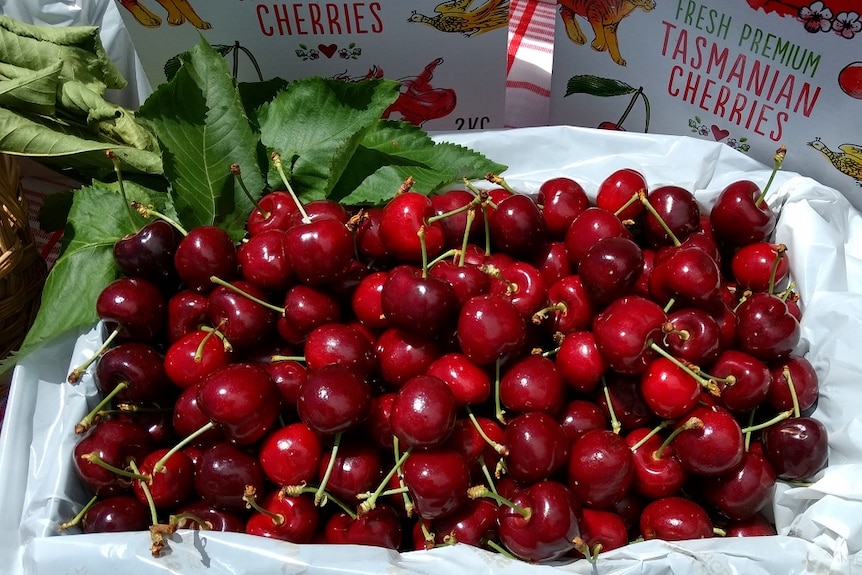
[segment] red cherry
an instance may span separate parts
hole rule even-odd
[[[655,354],[649,345],[661,339],[662,327],[666,321],[666,315],[663,309],[654,302],[639,296],[627,295],[612,302],[594,318],[593,331],[598,349],[605,358],[610,368],[624,374],[638,374],[644,370]]]
[[[563,404],[564,396],[564,384],[553,360],[543,356],[530,354],[516,361],[507,368],[500,381],[499,392],[501,404],[510,412],[543,411],[553,414],[559,411]]]
[[[247,219],[246,228],[250,237],[254,236],[269,230],[284,232],[289,226],[290,218],[299,211],[293,198],[287,191],[276,190],[263,195],[259,200],[256,207],[251,211]]]
[[[535,201],[528,196],[520,194],[514,194],[499,202],[496,209],[489,216],[489,229],[491,240],[500,250],[517,257],[525,257],[533,254],[547,240],[547,230],[544,218]]]
[[[599,186],[596,197],[596,206],[609,212],[614,213],[622,209],[617,215],[620,220],[635,220],[644,213],[645,208],[642,202],[636,199],[630,202],[635,194],[642,192],[647,193],[647,186],[644,176],[638,171],[628,168],[624,168],[615,171],[605,178]],[[622,206],[628,203],[627,208]]]
[[[566,464],[569,450],[566,436],[561,426],[550,414],[540,411],[533,411],[518,415],[509,421],[505,428],[505,445],[508,450],[506,465],[509,477],[517,481],[527,483],[539,481],[549,478]]]
[[[174,265],[181,280],[188,288],[203,293],[209,293],[215,286],[210,278],[214,276],[226,281],[234,280],[238,274],[238,264],[236,248],[232,240],[225,230],[215,226],[198,226],[189,231],[187,235],[180,241],[174,256]]]
[[[596,508],[608,508],[621,499],[631,487],[634,476],[634,464],[631,450],[622,437],[607,429],[588,431],[572,445],[568,463],[568,484],[581,502],[586,506]]]
[[[245,532],[249,534],[299,544],[310,543],[316,535],[320,521],[320,513],[311,496],[306,494],[298,496],[288,496],[281,494],[279,490],[273,490],[265,495],[260,504],[269,514],[254,512],[247,521]],[[274,514],[278,520],[273,518],[270,514]]]
[[[458,352],[452,352],[435,359],[426,369],[426,374],[439,378],[448,385],[453,394],[456,404],[460,406],[481,404],[489,398],[491,390],[491,382],[490,377],[486,371],[474,363],[463,354]]]
[[[647,437],[653,430],[641,427],[632,431],[625,436],[625,442],[633,451],[634,474],[632,487],[635,492],[650,499],[657,499],[674,495],[680,492],[686,482],[687,474],[683,469],[679,461],[675,456],[675,452],[672,445],[663,445],[664,439],[659,435],[654,435]]]
[[[738,465],[742,460],[744,451],[743,438],[739,424],[729,412],[719,407],[698,406],[679,422],[678,427],[696,421],[696,424],[683,431],[674,439],[673,444],[682,466],[688,471],[697,475],[716,476],[725,474]]]
[[[329,435],[343,432],[363,422],[368,415],[371,404],[371,388],[362,374],[353,367],[343,364],[333,364],[309,370],[305,383],[301,386],[297,404],[297,411],[301,419],[312,429],[320,433]]]
[[[426,220],[434,215],[434,208],[430,198],[420,193],[409,191],[397,195],[385,205],[381,216],[380,227],[380,234],[387,249],[396,259],[405,263],[417,264],[422,261],[421,241],[418,233],[420,228],[424,229],[424,240],[428,257],[432,258],[441,253],[445,244],[445,233],[443,224],[439,221],[429,225]]]
[[[196,330],[185,335],[173,343],[167,350],[164,357],[164,368],[167,376],[177,387],[186,388],[192,386],[217,369],[226,365],[232,361],[232,350],[223,339],[211,331]]]
[[[741,247],[731,258],[731,270],[734,278],[741,287],[753,291],[769,291],[779,285],[788,276],[790,266],[789,259],[784,256],[785,246],[763,241],[752,243]]]
[[[641,514],[640,523],[640,530],[644,540],[661,539],[667,541],[676,541],[714,537],[713,525],[705,509],[700,505],[692,500],[677,496],[672,496],[655,500],[646,505]]]
[[[559,240],[563,239],[569,226],[574,219],[590,205],[589,199],[581,185],[574,180],[564,177],[558,177],[546,180],[539,187],[537,199],[537,203],[541,208],[542,215],[547,229],[549,237]]]
[[[316,477],[323,454],[322,443],[318,434],[302,422],[297,422],[271,431],[262,441],[258,455],[262,469],[268,479],[279,486],[291,486],[312,482]]]
[[[701,384],[675,362],[665,357],[655,357],[641,374],[641,392],[645,402],[658,417],[664,419],[679,419],[685,415],[698,404],[701,394]]]
[[[402,467],[404,481],[408,488],[419,516],[427,520],[434,520],[453,514],[468,501],[468,490],[470,486],[470,477],[468,465],[463,456],[454,450],[444,449],[433,449],[429,450],[413,450]]]
[[[464,354],[477,365],[485,366],[515,354],[521,350],[526,341],[526,325],[522,315],[510,299],[499,295],[483,295],[473,297],[462,306],[458,319],[457,329],[458,340]]]
[[[741,180],[730,184],[722,190],[710,212],[710,223],[716,237],[721,242],[737,246],[765,240],[775,228],[776,218],[768,203],[761,199],[761,189],[753,182],[749,180]]]
[[[789,311],[786,303],[778,296],[763,292],[759,292],[751,295],[740,304],[737,309],[736,339],[740,350],[764,361],[769,361],[787,356],[794,350],[800,339],[801,333],[799,322]]]

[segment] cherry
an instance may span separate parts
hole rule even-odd
[[[354,244],[353,235],[342,221],[325,217],[311,221],[299,223],[284,233],[283,244],[288,266],[301,283],[314,286],[334,283],[345,276],[353,261],[354,253]]]
[[[484,237],[485,223],[480,211],[477,215],[476,210],[481,209],[476,201],[476,197],[472,192],[462,189],[452,189],[431,197],[431,202],[435,216],[448,215],[439,220],[444,232],[444,248],[460,248],[466,235],[469,241],[475,242],[480,240]],[[474,214],[468,231],[468,209],[474,209]],[[471,204],[473,208],[463,209]]]
[[[536,203],[531,197],[521,194],[514,194],[497,203],[497,208],[490,214],[489,223],[489,229],[491,240],[498,249],[517,257],[525,257],[533,254],[547,240],[547,228],[543,216]]]
[[[363,210],[353,218],[351,225],[355,226],[355,238],[357,253],[361,260],[375,262],[380,264],[389,262],[391,256],[380,232],[380,224],[383,211],[382,207],[370,207]]]
[[[174,510],[173,515],[177,517],[177,527],[183,529],[206,529],[219,532],[245,532],[245,520],[241,515],[217,509],[202,499],[198,499],[184,503]],[[199,524],[198,519],[203,520],[205,525]]]
[[[113,247],[113,257],[117,268],[123,275],[147,280],[159,286],[172,287],[178,279],[174,266],[174,254],[181,238],[176,228],[163,219],[154,219],[133,234],[129,234],[116,241]]]
[[[641,427],[632,431],[625,436],[625,442],[632,449],[634,473],[632,489],[639,494],[650,499],[657,499],[674,495],[680,492],[686,482],[687,474],[676,457],[673,447],[665,442],[660,435],[653,435],[653,430]]]
[[[321,440],[318,434],[305,424],[301,422],[295,422],[271,431],[262,441],[259,449],[258,456],[263,472],[270,481],[280,486],[291,486],[311,482],[316,478],[319,466],[323,456],[323,449]]]
[[[338,322],[341,318],[341,308],[337,299],[328,291],[298,283],[287,290],[284,297],[283,312],[276,320],[276,329],[283,340],[293,345],[299,345],[305,342],[309,334],[316,328],[322,325]]]
[[[486,366],[520,352],[526,341],[526,325],[522,315],[511,300],[503,296],[488,294],[473,297],[463,305],[458,316],[457,329],[458,341],[464,354],[472,361],[480,366]]]
[[[644,234],[646,242],[654,247],[675,244],[684,240],[700,228],[701,222],[701,213],[697,201],[692,193],[681,187],[673,185],[665,185],[652,190],[646,197],[652,209],[644,222]]]
[[[226,281],[230,281],[236,278],[238,271],[237,250],[232,240],[225,230],[215,226],[198,226],[189,231],[181,240],[174,255],[174,265],[180,278],[187,288],[203,293],[208,293],[215,287],[210,278],[214,276]]]
[[[776,295],[758,291],[745,299],[737,308],[736,338],[739,349],[763,361],[769,361],[787,356],[794,350],[800,339],[801,335],[799,323],[789,311],[786,302]]]
[[[446,260],[440,260],[429,269],[429,274],[450,283],[454,290],[458,306],[462,305],[471,297],[488,292],[491,282],[490,276],[482,270],[479,265],[468,264],[462,265]]]
[[[167,459],[163,459],[168,453],[169,449],[158,449],[148,454],[138,465],[139,474],[151,477],[149,480],[138,480],[133,482],[132,486],[135,496],[143,503],[147,503],[151,500],[156,509],[172,509],[190,498],[193,492],[194,482],[194,465],[189,457],[182,451],[172,452]],[[146,481],[149,498],[141,484]],[[153,471],[154,467],[159,462],[160,468],[157,472]]]
[[[509,421],[505,428],[505,445],[508,451],[506,458],[506,468],[509,476],[516,481],[529,483],[547,479],[566,464],[569,450],[566,436],[561,426],[550,414],[540,411],[533,411],[518,415]]]
[[[425,373],[440,379],[448,385],[458,406],[481,404],[490,397],[491,383],[488,373],[470,360],[461,352],[451,352],[434,359],[427,368]]]
[[[377,446],[369,443],[360,437],[349,439],[345,437],[333,455],[333,449],[323,453],[318,467],[317,479],[325,482],[326,491],[346,504],[354,504],[359,502],[357,495],[373,491],[384,477],[382,455]]]
[[[284,232],[277,229],[270,229],[250,236],[247,241],[240,244],[237,250],[237,260],[241,277],[266,292],[283,292],[288,288],[293,280],[284,249]]]
[[[730,411],[737,413],[745,413],[758,406],[764,401],[771,386],[772,376],[766,364],[750,355],[735,349],[728,349],[723,351],[709,369],[709,373],[716,378],[719,392],[717,401]],[[732,381],[727,381],[728,377],[732,377]]]
[[[167,339],[169,343],[175,342],[185,335],[200,328],[208,323],[208,317],[207,313],[208,301],[207,296],[192,290],[184,289],[171,296],[167,303]]]
[[[351,296],[351,309],[359,322],[366,327],[372,330],[382,330],[390,326],[389,322],[383,311],[382,304],[382,288],[389,275],[387,271],[375,271],[362,278]]]
[[[683,305],[709,309],[716,305],[720,297],[722,282],[721,272],[716,261],[707,253],[696,247],[680,248],[675,250],[663,260],[656,262],[650,274],[649,283],[650,292],[655,301],[666,302],[673,300]]]
[[[596,196],[596,206],[611,213],[619,211],[617,215],[620,220],[637,220],[644,212],[645,208],[642,202],[634,198],[636,193],[647,193],[647,186],[644,176],[638,171],[628,168],[622,168],[611,173],[599,185]]]
[[[316,535],[320,521],[320,512],[310,495],[288,496],[283,494],[278,490],[274,490],[267,493],[258,506],[267,513],[259,511],[255,512],[248,518],[245,530],[248,534],[300,544],[310,543]]]
[[[281,190],[274,190],[263,195],[257,202],[256,206],[249,214],[246,221],[246,229],[250,238],[267,231],[277,231],[284,232],[289,226],[289,220],[298,210],[292,196],[288,192]]]
[[[810,417],[794,417],[774,424],[762,431],[763,453],[773,468],[777,477],[784,480],[799,481],[808,479],[825,466],[828,458],[828,435],[825,427],[820,421]]]
[[[731,257],[731,270],[734,278],[740,287],[753,291],[767,291],[771,292],[788,276],[790,266],[788,258],[783,256],[787,248],[783,245],[762,241],[743,246]]]
[[[309,370],[305,382],[300,389],[297,405],[297,412],[302,421],[312,429],[326,435],[336,434],[356,426],[364,421],[370,410],[372,396],[369,384],[357,369],[346,364],[333,364]]]
[[[725,409],[715,406],[698,406],[678,423],[677,427],[682,429],[673,442],[677,455],[684,469],[696,475],[716,476],[725,474],[738,465],[742,460],[744,450],[742,433],[739,425],[733,416]]]
[[[653,359],[641,375],[641,394],[652,412],[662,419],[679,419],[687,413],[697,405],[701,395],[701,385],[675,361],[664,357],[658,357]]]
[[[345,207],[333,199],[325,198],[311,201],[303,204],[303,211],[297,209],[291,216],[288,222],[288,229],[299,226],[303,224],[318,221],[324,219],[330,219],[344,224],[348,224],[350,219],[350,215]]]
[[[225,440],[225,432],[217,426],[205,431],[201,432],[202,428],[211,422],[209,417],[200,410],[197,400],[199,383],[190,386],[182,391],[175,401],[171,421],[174,432],[181,438],[187,438],[195,434],[195,445],[208,445],[217,441]]]
[[[144,403],[161,401],[168,395],[169,383],[165,372],[162,356],[150,344],[129,342],[112,347],[100,357],[96,371],[96,384],[102,394],[110,394],[114,403]]]
[[[801,355],[792,355],[785,360],[771,363],[769,367],[770,381],[766,395],[766,403],[775,410],[797,409],[802,412],[806,412],[815,405],[819,396],[819,383],[817,374],[811,362],[805,357]],[[792,384],[793,392],[789,389]]]
[[[564,396],[564,384],[553,360],[543,356],[531,354],[517,360],[509,366],[501,377],[499,389],[500,400],[506,410],[515,412],[538,411],[544,411],[553,414],[559,411],[563,404]]]
[[[549,318],[549,329],[554,333],[567,334],[571,332],[585,330],[590,327],[595,313],[595,307],[592,299],[588,291],[585,287],[579,275],[569,275],[550,285],[547,292],[549,303],[548,307],[538,312],[532,318],[534,323],[539,322],[544,318]]]
[[[165,374],[174,385],[184,389],[193,385],[217,369],[226,365],[233,361],[232,347],[218,335],[210,330],[196,330],[188,333],[172,343],[165,353],[163,362]]]
[[[777,535],[776,527],[761,514],[757,514],[750,519],[739,521],[732,521],[725,529],[726,537],[772,536]]]
[[[589,198],[581,185],[576,181],[566,177],[556,177],[544,181],[538,189],[537,203],[541,208],[542,214],[549,237],[560,241],[565,237],[566,231],[573,220],[590,205]]]
[[[749,451],[744,454],[742,462],[738,466],[722,476],[705,478],[698,488],[705,502],[723,516],[735,521],[744,521],[756,516],[767,504],[776,480],[775,472],[764,457]]]
[[[608,371],[605,376],[603,384],[592,393],[592,398],[601,409],[612,425],[613,429],[628,431],[653,424],[656,418],[655,414],[650,410],[641,393],[640,374],[627,375],[612,371]]]
[[[598,508],[609,508],[623,497],[632,485],[634,474],[634,464],[631,450],[622,437],[607,429],[600,429],[587,432],[573,443],[569,457],[567,471],[568,484],[581,502],[587,507]]]
[[[530,259],[530,263],[538,270],[544,279],[545,285],[549,286],[566,277],[573,275],[573,269],[566,250],[565,244],[561,241],[548,241],[542,247],[538,249],[534,256]]]
[[[573,269],[577,272],[581,260],[588,250],[601,238],[614,237],[621,237],[630,238],[631,234],[617,216],[611,211],[597,207],[590,207],[577,216],[567,230],[563,240]]]
[[[155,284],[139,278],[123,277],[112,281],[100,291],[96,301],[96,313],[103,321],[108,330],[117,330],[117,341],[128,341],[147,342],[155,340],[161,333],[165,322],[166,303],[161,291]]]
[[[99,533],[145,531],[149,528],[151,521],[149,508],[135,497],[128,495],[117,495],[98,500],[87,510],[81,521],[81,528],[84,533]]]
[[[403,445],[410,447],[430,448],[440,446],[453,430],[457,413],[457,406],[454,395],[446,382],[432,375],[417,375],[406,381],[397,392],[392,405],[390,420],[392,431]]]
[[[422,270],[413,266],[401,265],[394,268],[389,272],[389,276],[383,285],[381,295],[381,307],[390,325],[408,332],[429,337],[436,337],[450,330],[455,316],[457,301],[455,291],[451,284],[444,280],[426,273]]]
[[[602,429],[606,428],[608,423],[604,413],[594,402],[583,399],[571,399],[563,408],[557,418],[570,444],[573,443],[587,432],[596,429]]]
[[[399,194],[386,203],[381,216],[380,225],[380,233],[387,250],[399,261],[415,265],[422,261],[422,241],[419,235],[420,227],[423,231],[426,257],[434,257],[442,252],[446,239],[445,229],[441,221],[428,224],[428,218],[434,217],[434,207],[430,198],[418,192],[408,191]]]
[[[391,328],[382,332],[377,339],[375,344],[376,354],[379,359],[379,373],[383,382],[393,388],[398,388],[411,378],[425,373],[427,368],[441,355],[440,347],[436,341],[405,332],[395,328]]]
[[[736,246],[740,246],[755,242],[764,241],[775,229],[776,217],[769,205],[763,199],[764,192],[751,180],[739,180],[728,185],[720,193],[709,213],[710,223],[716,237],[721,242]]]
[[[502,455],[508,452],[507,448],[503,445],[506,441],[504,429],[500,423],[496,420],[480,416],[468,417],[457,419],[454,428],[445,445],[461,453],[471,467],[471,472],[485,480],[483,466],[489,471],[494,471]]]
[[[243,498],[247,485],[260,492],[264,487],[265,476],[256,457],[232,443],[226,442],[217,442],[206,448],[201,454],[195,466],[194,483],[196,493],[215,509],[239,513],[246,512],[246,503]]]
[[[721,332],[719,324],[711,314],[699,308],[691,307],[683,307],[668,314],[668,320],[664,328],[665,334],[663,342],[668,351],[675,357],[680,360],[699,365],[706,365],[716,360],[722,349]]]
[[[525,261],[515,261],[497,270],[492,266],[486,266],[487,271],[493,276],[487,293],[502,295],[510,299],[526,320],[532,319],[533,314],[545,305],[547,301],[547,291],[544,279],[538,269]]]
[[[633,240],[622,237],[608,237],[599,239],[583,256],[578,268],[578,273],[585,290],[598,307],[603,307],[612,301],[632,292],[635,285],[643,269],[644,262],[641,249]]]
[[[575,538],[581,536],[580,523],[580,506],[571,490],[560,482],[549,480],[533,483],[513,496],[510,501],[516,506],[500,505],[498,513],[498,534],[501,542],[516,556],[526,561],[539,562],[550,561],[561,557],[573,549]]]
[[[393,507],[383,504],[379,504],[372,509],[354,518],[341,510],[328,518],[323,528],[323,538],[325,543],[339,545],[371,545],[396,550],[401,548],[403,532],[400,518]]]
[[[427,520],[434,520],[453,514],[468,501],[467,491],[470,486],[470,476],[467,462],[461,454],[451,449],[413,450],[402,465],[403,478],[419,516]]]
[[[276,312],[258,302],[266,300],[266,294],[254,284],[241,280],[236,280],[228,284],[220,285],[213,289],[208,296],[207,313],[211,324],[219,329],[234,348],[241,350],[249,349],[260,345],[274,334],[277,317]]]
[[[596,389],[607,370],[607,363],[597,347],[594,334],[589,331],[568,332],[563,339],[555,357],[558,372],[566,384],[577,392],[589,393]]]
[[[369,376],[377,370],[378,362],[375,352],[374,343],[355,325],[343,323],[328,323],[314,328],[307,336],[304,348],[306,364],[311,371],[334,364],[339,364],[352,367],[362,376]]]
[[[100,497],[105,497],[122,493],[128,490],[128,484],[124,478],[99,464],[91,458],[91,454],[95,455],[100,461],[119,469],[124,469],[130,459],[140,461],[153,449],[153,440],[149,433],[141,426],[128,420],[108,419],[98,423],[89,430],[87,434],[77,441],[73,450],[73,463],[76,474],[81,480],[85,487]]]
[[[479,547],[496,532],[497,520],[497,505],[488,499],[481,498],[468,501],[460,508],[450,515],[432,522],[432,530],[436,535],[435,541],[440,544],[447,545],[458,543]]]
[[[628,528],[620,515],[613,511],[584,508],[582,512],[582,517],[580,522],[581,538],[584,550],[599,550],[599,552],[605,552],[625,546],[628,542]]]
[[[692,500],[678,496],[671,496],[652,501],[645,506],[640,516],[640,532],[644,539],[661,539],[665,541],[676,541],[714,537],[713,525],[705,509],[699,504]]]
[[[605,358],[610,368],[624,374],[637,374],[643,371],[656,353],[649,347],[653,343],[661,340],[662,328],[666,321],[666,315],[663,309],[655,302],[639,296],[627,295],[611,302],[603,311],[596,315],[593,324],[593,331],[597,347]]]
[[[197,406],[213,422],[223,429],[230,439],[240,445],[249,445],[257,442],[264,437],[279,415],[281,406],[279,391],[268,372],[260,366],[248,363],[234,363],[220,368],[202,380],[197,389]]]

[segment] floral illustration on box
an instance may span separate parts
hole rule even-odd
[[[166,20],[169,25],[178,26],[187,22],[198,29],[211,29],[211,24],[201,19],[188,0],[156,0],[167,12]],[[118,0],[120,5],[131,13],[137,22],[146,27],[156,28],[162,25],[162,19],[137,0]]]
[[[859,0],[831,0],[810,2],[810,0],[748,0],[748,5],[755,9],[761,9],[768,13],[774,12],[781,15],[795,18],[801,22],[805,30],[811,33],[832,32],[843,38],[852,39],[862,31],[862,17],[859,12]]]
[[[607,51],[615,63],[625,67],[626,62],[620,53],[617,36],[618,27],[622,20],[638,8],[646,12],[652,11],[655,7],[655,0],[557,0],[561,16],[567,36],[574,44],[582,45],[586,43],[586,38],[577,21],[577,16],[587,19],[594,33],[594,39],[590,45],[595,51]]]
[[[696,116],[688,121],[688,125],[692,132],[704,137],[712,137],[715,141],[722,142],[734,149],[743,152],[747,152],[751,149],[747,137],[730,137],[730,131],[722,128],[714,124],[710,125],[704,124],[700,117]]]
[[[567,84],[565,97],[580,93],[598,97],[610,97],[630,95],[629,103],[618,120],[614,122],[606,120],[599,123],[597,127],[601,129],[624,131],[623,124],[639,99],[643,102],[645,119],[643,132],[647,133],[649,129],[650,113],[650,106],[648,98],[641,87],[636,88],[620,80],[589,75],[577,75],[570,78]]]
[[[832,150],[817,137],[812,141],[807,144],[818,151],[829,160],[832,165],[839,171],[854,179],[859,186],[862,186],[862,145],[859,145],[846,143],[839,146],[837,151]]]
[[[437,58],[424,67],[420,74],[399,79],[402,86],[398,97],[381,116],[386,119],[399,114],[402,119],[415,125],[420,126],[428,121],[445,117],[454,111],[457,101],[456,90],[449,88],[441,88],[430,85],[434,70],[443,62],[443,58]],[[335,79],[352,82],[357,82],[369,79],[385,77],[383,69],[375,65],[369,69],[365,75],[359,76],[351,76],[346,72],[334,76]]]
[[[336,55],[341,59],[357,59],[361,56],[362,52],[361,48],[357,47],[355,43],[351,42],[347,47],[340,47],[335,44],[319,44],[315,47],[309,47],[304,44],[300,44],[298,49],[295,50],[296,55],[302,60],[318,60],[322,56],[329,59]]]
[[[413,10],[407,21],[411,23],[420,23],[443,32],[454,33],[460,33],[469,38],[508,26],[509,16],[509,0],[485,0],[483,4],[474,5],[477,0],[448,0],[437,5],[434,9],[435,15],[429,16]]]

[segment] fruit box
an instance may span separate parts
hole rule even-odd
[[[0,494],[0,563],[15,574],[110,573],[121,571],[135,573],[415,573],[631,573],[849,573],[862,567],[862,409],[862,366],[862,217],[839,192],[794,173],[779,171],[767,197],[771,206],[780,212],[775,240],[788,246],[793,278],[803,306],[801,351],[806,351],[820,379],[821,394],[815,415],[828,428],[830,443],[829,465],[807,487],[778,482],[769,511],[777,524],[778,536],[723,539],[717,538],[668,543],[657,540],[632,544],[600,555],[595,566],[584,560],[548,566],[531,565],[462,545],[401,554],[375,547],[297,545],[240,534],[180,530],[172,535],[165,554],[153,559],[147,532],[93,535],[58,534],[57,525],[74,514],[87,499],[72,470],[73,425],[95,401],[95,386],[89,374],[75,387],[64,382],[69,369],[94,352],[102,336],[98,325],[86,333],[70,333],[21,361],[14,374],[6,421],[0,439],[0,475],[5,485]],[[542,181],[555,176],[572,176],[592,195],[603,178],[614,170],[627,167],[642,171],[651,187],[670,183],[692,190],[706,209],[725,185],[745,177],[764,187],[771,170],[725,145],[691,138],[619,133],[571,127],[543,127],[504,131],[436,134],[434,138],[467,145],[510,167],[503,175],[518,191],[535,192]]]

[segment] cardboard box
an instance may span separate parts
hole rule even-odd
[[[605,0],[594,2],[559,0],[555,37],[550,122],[596,127],[619,123],[624,118],[623,129],[631,131],[689,135],[726,144],[770,166],[775,152],[782,144],[788,151],[784,168],[807,175],[842,192],[858,207],[862,206],[862,23],[858,2],[847,0],[745,0]]]
[[[406,119],[429,131],[502,128],[504,117],[509,0],[424,0],[406,4],[398,0],[267,2],[239,2],[228,0],[116,1],[150,84],[157,87],[176,64],[175,57],[199,41],[201,37],[224,53],[236,77],[248,81],[278,77],[288,80],[311,76],[333,77],[351,81],[380,76],[403,81],[402,95],[389,112],[393,119]]]

